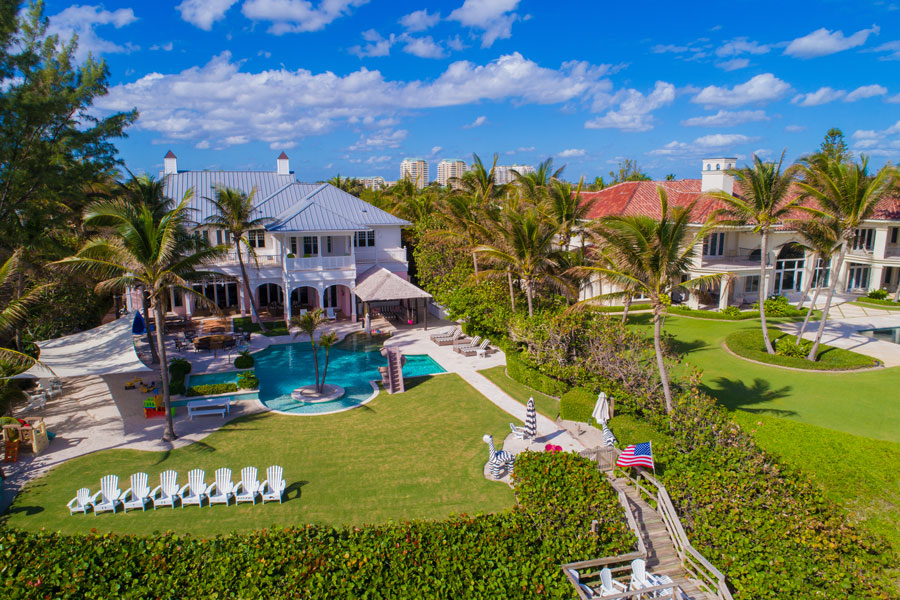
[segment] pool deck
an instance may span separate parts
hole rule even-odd
[[[163,418],[145,419],[141,399],[148,395],[136,390],[124,390],[125,382],[133,379],[130,375],[72,377],[64,381],[63,395],[47,403],[47,407],[39,413],[22,414],[14,411],[14,416],[42,416],[49,430],[57,436],[39,457],[23,452],[16,463],[2,465],[5,478],[0,484],[0,514],[7,509],[22,486],[65,461],[101,450],[126,449],[149,451],[166,451],[198,442],[234,418],[266,411],[260,402],[233,403],[231,411],[224,419],[217,416],[189,420],[185,409],[176,410],[174,425],[179,438],[171,443],[161,440],[165,422]],[[479,373],[478,370],[505,364],[505,355],[496,348],[484,358],[466,357],[453,351],[452,346],[438,346],[430,341],[430,335],[453,323],[441,322],[428,329],[400,327],[385,344],[398,347],[406,354],[427,354],[448,372],[456,373],[493,403],[521,423],[525,420],[525,407]],[[182,357],[190,360],[196,373],[232,370],[235,353],[213,353],[176,352],[172,340],[167,345],[168,359]],[[579,442],[549,419],[538,413],[536,444],[552,443],[563,447],[564,451],[584,449]],[[250,352],[258,352],[272,345],[309,341],[306,335],[268,337],[254,334]],[[342,322],[329,324],[321,333],[334,329],[341,338],[360,331],[360,323]],[[159,378],[152,375],[143,375],[145,382]]]

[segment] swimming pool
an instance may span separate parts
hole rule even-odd
[[[877,340],[891,342],[896,344],[900,344],[900,327],[894,327],[890,328],[886,328],[862,330],[857,332],[865,337],[869,337]]]
[[[387,361],[377,350],[367,351],[354,351],[355,343],[343,343],[331,348],[326,382],[345,388],[345,395],[334,401],[311,404],[300,403],[291,399],[290,394],[297,387],[314,384],[315,370],[311,346],[308,341],[299,343],[274,345],[254,355],[256,363],[254,369],[260,381],[259,398],[269,409],[294,414],[323,414],[345,410],[361,405],[374,394],[370,381],[381,379],[378,367],[387,365]],[[405,377],[412,377],[442,373],[446,371],[428,355],[406,355],[406,362],[402,370]],[[236,382],[238,372],[226,372],[191,375],[189,382],[191,386],[216,383]],[[320,372],[324,366],[324,350],[318,349]]]

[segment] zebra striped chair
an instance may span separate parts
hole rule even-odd
[[[501,478],[501,474],[504,470],[511,475],[514,467],[515,455],[504,450],[497,451],[494,445],[493,438],[490,434],[486,434],[482,439],[489,445],[489,459],[488,463],[490,475],[496,480]]]

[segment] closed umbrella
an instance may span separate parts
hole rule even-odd
[[[605,424],[609,419],[609,405],[606,394],[602,392],[600,392],[592,414],[595,423]]]
[[[536,412],[533,397],[528,400],[526,407],[526,416],[524,437],[532,439],[536,436]]]
[[[146,329],[145,322],[140,312],[136,312],[133,323],[132,328],[132,335],[142,335],[146,333]]]

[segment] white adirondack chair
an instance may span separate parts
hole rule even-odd
[[[151,501],[150,493],[151,491],[148,484],[149,476],[145,473],[135,473],[130,477],[131,487],[124,492],[122,496],[125,512],[130,508],[134,509],[139,508],[145,512],[147,503]]]
[[[326,318],[331,321],[336,320],[335,308],[333,307],[326,307]]]
[[[169,506],[173,508],[176,500],[178,499],[179,487],[177,481],[178,475],[176,471],[172,470],[167,470],[160,474],[160,485],[153,489],[151,493],[151,499],[154,505],[154,511],[157,507],[164,506]]]
[[[646,562],[642,559],[636,559],[631,563],[632,569],[632,573],[628,591],[633,591],[647,588],[655,586],[661,583],[655,576],[646,572]]]
[[[524,439],[525,435],[525,428],[516,426],[512,423],[510,423],[510,428],[514,438],[519,439]]]
[[[260,483],[257,477],[257,468],[248,466],[241,470],[241,481],[235,487],[234,494],[236,503],[245,502],[249,501],[255,504],[256,497],[260,492]]]
[[[117,508],[122,502],[122,493],[118,485],[118,477],[115,475],[106,475],[101,480],[101,490],[96,493],[91,500],[94,510],[95,517],[99,512],[111,511],[115,513]]]
[[[202,507],[203,498],[207,497],[208,489],[205,483],[205,471],[201,469],[193,469],[188,474],[188,483],[179,490],[178,495],[181,500],[182,508],[189,504],[195,504]]]
[[[76,491],[76,495],[67,505],[70,511],[70,515],[73,515],[77,512],[85,513],[92,508],[90,489],[86,488],[82,488]]]
[[[601,584],[599,590],[596,590],[602,595],[610,595],[624,593],[627,591],[626,586],[620,582],[613,580],[611,571],[608,567],[604,567],[600,572]]]
[[[208,499],[209,505],[216,503],[224,503],[228,505],[230,501],[234,496],[235,487],[232,481],[232,476],[230,468],[221,468],[216,470],[215,475],[215,481],[208,487]]]
[[[263,503],[268,500],[271,501],[278,500],[281,504],[283,492],[287,486],[283,477],[283,469],[279,466],[275,465],[269,467],[266,472],[267,479],[262,482],[260,489]]]

